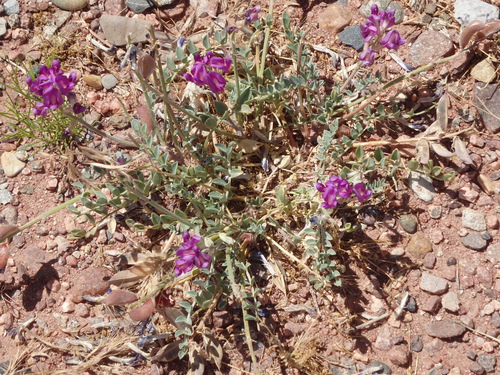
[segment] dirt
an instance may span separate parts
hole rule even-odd
[[[472,103],[474,79],[470,75],[471,61],[460,75],[443,75],[442,66],[426,72],[412,83],[384,93],[386,100],[403,92],[411,102],[425,89],[438,90],[436,81],[447,82],[450,94],[449,119],[457,118],[464,108],[469,108],[475,119],[470,123],[461,122],[456,131],[472,126],[475,131],[469,136],[467,148],[476,166],[471,167],[459,162],[449,165],[459,173],[451,184],[433,180],[436,193],[431,203],[424,202],[401,179],[396,190],[388,188],[387,199],[375,208],[376,214],[358,218],[364,229],[339,248],[338,259],[347,269],[342,275],[342,286],[316,290],[308,281],[308,275],[292,267],[286,276],[287,294],[267,284],[261,301],[264,307],[260,331],[255,331],[254,344],[263,374],[357,374],[381,361],[392,369],[392,374],[469,374],[497,356],[500,337],[500,260],[492,259],[488,251],[499,245],[500,194],[498,181],[494,181],[494,191],[486,191],[480,180],[499,171],[500,136],[486,132]],[[66,239],[73,228],[85,227],[64,209],[14,237],[9,243],[10,258],[0,278],[2,297],[0,304],[0,362],[6,364],[17,357],[16,369],[31,369],[34,373],[137,374],[183,374],[188,372],[187,360],[153,363],[138,358],[137,367],[122,363],[117,358],[132,359],[136,354],[122,344],[127,341],[137,346],[137,327],[120,308],[116,310],[80,297],[104,295],[109,286],[107,279],[116,272],[116,256],[141,246],[149,250],[155,246],[145,234],[134,233],[122,226],[110,237],[103,228],[89,240],[70,241]],[[65,71],[76,71],[78,75],[114,73],[120,80],[114,90],[95,90],[80,80],[75,91],[92,110],[102,114],[103,128],[113,134],[123,135],[130,130],[117,130],[110,125],[110,118],[122,110],[117,97],[132,114],[144,101],[129,68],[119,71],[117,58],[101,52],[88,41],[88,36],[104,42],[97,20],[104,11],[131,17],[133,13],[119,1],[94,1],[83,10],[74,12],[58,32],[64,39],[52,45]],[[1,176],[12,196],[11,202],[2,206],[4,212],[18,211],[16,225],[22,225],[75,195],[64,156],[42,149],[16,178]],[[22,1],[19,25],[9,28],[0,41],[1,51],[13,60],[17,57],[44,62],[52,50],[33,45],[33,39],[58,9],[45,1]],[[209,363],[205,373],[226,374],[255,373],[242,334],[243,325],[236,305],[225,311],[215,311],[206,326],[221,342],[225,353],[221,369]],[[308,42],[332,49],[343,57],[346,67],[356,64],[358,52],[340,43],[335,34],[318,26],[331,1],[299,1],[298,3],[276,4],[276,20],[286,10],[307,34]],[[194,10],[181,1],[181,5],[162,8],[162,14],[149,10],[137,17],[153,20],[158,31],[182,30]],[[462,240],[471,230],[463,226],[463,216],[466,209],[478,211],[485,218],[488,250],[473,250],[464,246]],[[406,60],[411,44],[428,26],[404,1],[405,21],[396,27],[409,42],[397,54]],[[456,321],[466,331],[455,337],[439,338],[429,333],[430,322]],[[438,10],[434,15],[448,30],[455,43],[460,28],[452,19],[452,5],[437,1]],[[217,9],[231,19],[241,17],[244,10],[259,3],[265,10],[266,2],[237,3],[221,1]],[[422,277],[429,273],[447,281],[446,291],[436,296],[421,289]],[[329,55],[318,52],[315,56],[324,77],[332,82],[341,79],[340,69],[332,66]],[[403,73],[400,66],[389,57],[364,70],[379,71],[389,80]],[[397,124],[380,122],[370,141],[394,139],[402,129]],[[349,25],[362,24],[363,18],[357,13],[362,1],[352,0],[348,5],[352,18]],[[415,234],[404,230],[400,222],[409,218],[417,223]],[[196,19],[194,30],[204,30],[210,23],[210,17]],[[0,143],[0,149],[6,152],[22,145],[22,140],[16,143]],[[427,126],[434,121],[435,111],[419,118]],[[90,146],[105,148],[102,140],[96,135]],[[163,321],[159,327],[171,333],[173,328]],[[173,297],[177,302],[183,299],[181,288]],[[8,67],[2,61],[0,68],[4,76]],[[417,133],[405,129],[404,133],[410,138]],[[109,155],[120,148],[111,144]],[[454,87],[462,88],[462,92],[453,95]],[[411,157],[416,152],[411,147],[406,150]],[[500,363],[489,373],[499,373]],[[454,298],[460,303],[453,309]]]

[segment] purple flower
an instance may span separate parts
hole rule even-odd
[[[385,46],[386,48],[396,50],[402,45],[405,43],[405,38],[401,37],[397,30],[391,30],[385,35],[381,41],[381,44]]]
[[[370,197],[373,193],[373,191],[369,190],[366,189],[363,183],[358,183],[354,185],[353,190],[353,191],[360,203],[361,203],[366,199]]]
[[[207,268],[209,265],[211,260],[211,256],[205,253],[201,252],[199,247],[195,245],[202,240],[200,237],[193,234],[192,238],[186,230],[183,235],[184,244],[176,250],[176,254],[180,259],[176,260],[176,266],[174,270],[175,275],[178,276],[184,273],[186,273],[192,270],[194,266],[201,268]]]
[[[365,25],[360,25],[361,30],[361,34],[364,39],[366,43],[370,42],[373,38],[377,36],[379,32],[379,29],[377,25],[371,20],[370,21],[371,16],[367,21]]]
[[[389,31],[386,35],[382,37],[385,31],[387,30],[395,24],[395,9],[390,9],[386,11],[380,11],[377,5],[373,4],[371,8],[371,15],[367,19],[365,24],[360,26],[361,30],[361,34],[366,44],[365,49],[360,55],[361,62],[365,65],[370,65],[374,63],[375,51],[379,50],[383,47],[396,50],[405,42],[405,39],[401,37],[397,31],[393,30]]]
[[[322,193],[322,198],[326,201],[321,204],[321,206],[327,209],[333,208],[337,206],[337,197],[345,198],[345,199],[350,197],[353,188],[349,185],[348,181],[338,176],[332,176],[325,184],[319,183],[316,184],[316,189]]]
[[[360,59],[364,65],[372,65],[374,62],[375,52],[372,48],[368,48],[362,52],[359,57]]]
[[[29,86],[29,91],[41,97],[43,101],[37,102],[32,112],[36,115],[41,115],[46,118],[48,109],[54,110],[61,106],[64,102],[63,95],[69,95],[75,84],[76,78],[76,73],[72,72],[68,77],[64,75],[60,68],[60,64],[58,60],[53,60],[50,68],[44,65],[40,66],[39,74],[34,81],[31,77],[27,77],[26,81]]]
[[[221,74],[211,69],[220,70],[227,73],[232,63],[231,59],[228,57],[223,58],[214,56],[213,52],[209,51],[202,57],[198,54],[194,54],[194,63],[190,74],[185,72],[184,77],[187,81],[192,82],[199,86],[208,85],[210,89],[213,93],[218,93],[224,91],[226,84],[226,80]]]
[[[385,12],[381,12],[379,17],[380,19],[380,31],[382,32],[393,26],[395,23],[395,9],[391,8]]]
[[[251,24],[257,20],[258,18],[258,14],[262,8],[258,5],[254,7],[247,10],[244,15],[245,21],[245,25],[247,25]]]
[[[231,26],[230,26],[225,29],[228,34],[230,34],[237,31],[238,29],[238,27],[234,25],[233,25]]]

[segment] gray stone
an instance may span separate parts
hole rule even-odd
[[[497,133],[500,129],[500,120],[496,114],[500,112],[500,91],[497,84],[490,84],[486,85],[482,83],[476,83],[474,89],[474,104],[478,107],[478,112],[487,130],[492,133]]]
[[[18,159],[15,155],[15,152],[3,152],[0,158],[0,162],[3,169],[7,177],[13,177],[20,173],[24,168],[26,164]]]
[[[487,260],[488,260],[495,265],[500,263],[500,243],[495,243],[497,244],[492,244],[487,247],[485,256]]]
[[[126,0],[125,3],[129,9],[133,11],[135,13],[141,13],[150,8],[154,6],[154,2],[151,0]]]
[[[500,171],[496,171],[498,172],[492,172],[490,176],[491,180],[495,181],[500,179]]]
[[[408,180],[410,189],[421,199],[429,204],[434,198],[435,194],[435,190],[432,184],[432,181],[430,177],[422,175],[418,173],[414,172],[410,172]]]
[[[435,219],[439,219],[441,217],[442,211],[442,207],[440,206],[431,206],[429,209],[429,211],[431,218]]]
[[[110,89],[114,88],[118,82],[118,79],[112,74],[107,74],[102,77],[102,84],[104,88],[109,90]]]
[[[442,375],[440,370],[436,368],[433,368],[427,372],[426,375]]]
[[[85,8],[88,4],[88,0],[51,0],[52,3],[61,9],[68,11],[74,11],[79,10]]]
[[[400,219],[399,217],[399,222],[402,228],[407,232],[411,234],[415,233],[417,229],[417,220],[415,216],[413,215],[409,215],[404,214],[406,215],[401,215]]]
[[[359,12],[363,17],[368,18],[371,14],[371,7],[375,2],[381,11],[385,11],[389,9],[395,9],[395,22],[396,24],[400,23],[403,19],[404,14],[403,10],[401,6],[398,2],[394,1],[386,0],[368,0],[360,7]]]
[[[425,327],[426,332],[429,336],[444,339],[452,338],[460,336],[464,334],[466,330],[466,328],[460,324],[451,320],[443,320],[441,321],[437,321],[429,323]]]
[[[441,301],[442,303],[443,308],[451,312],[456,312],[458,311],[460,307],[460,303],[457,294],[454,292],[448,292],[443,296]]]
[[[7,190],[3,189],[0,189],[0,204],[6,204],[11,202],[12,198],[11,194]]]
[[[499,9],[495,6],[484,2],[479,0],[455,0],[455,7],[454,18],[463,26],[465,26],[469,23],[474,20],[478,20],[483,22],[487,22],[488,20],[499,19]]]
[[[426,254],[432,251],[432,245],[429,239],[421,233],[418,233],[413,235],[408,243],[406,248],[406,252],[416,259],[420,260],[424,259]]]
[[[485,249],[487,245],[487,241],[483,238],[481,234],[477,233],[468,233],[466,236],[461,238],[461,243],[466,247],[473,250],[479,251]]]
[[[405,307],[406,310],[412,313],[416,313],[417,311],[417,304],[415,299],[413,296],[409,296],[407,303]]]
[[[169,5],[173,4],[176,0],[153,0],[156,5],[156,6],[160,7],[162,6]]]
[[[485,231],[487,227],[486,226],[486,221],[483,213],[479,211],[468,208],[465,208],[462,213],[462,225],[467,228],[480,232],[481,231]]]
[[[130,126],[130,121],[128,117],[123,115],[114,115],[109,118],[109,124],[113,126],[113,128],[118,129],[124,129]]]
[[[422,32],[411,47],[409,53],[409,61],[411,65],[416,67],[430,63],[447,56],[453,52],[453,43],[447,36],[440,32],[430,30]]]
[[[103,30],[105,37],[109,43],[119,46],[127,45],[128,40],[128,36],[130,36],[130,40],[132,44],[147,42],[149,35],[149,29],[154,23],[150,21],[118,16],[103,14],[100,19],[100,24]]]
[[[421,352],[423,348],[423,342],[421,337],[420,336],[416,336],[412,338],[410,342],[410,350],[414,351],[415,352]]]
[[[480,354],[477,359],[476,361],[485,369],[487,373],[493,372],[495,371],[496,363],[496,357],[491,355],[485,354]]]
[[[354,25],[356,26],[351,26],[347,28],[338,34],[341,41],[344,44],[352,47],[358,51],[362,51],[364,44],[364,39],[361,34],[361,29],[359,25]]]
[[[0,18],[0,37],[4,35],[5,34],[7,30],[6,25],[7,25],[7,21],[4,18]]]
[[[7,0],[3,5],[5,14],[9,15],[9,16],[13,14],[19,14],[20,12],[20,6],[17,0]]]
[[[375,375],[391,375],[392,371],[390,367],[386,364],[382,362],[376,361],[371,361],[367,366],[367,370],[370,369],[370,374]]]
[[[444,294],[448,289],[448,283],[446,280],[426,272],[423,272],[420,284],[420,289],[431,294],[438,295]]]

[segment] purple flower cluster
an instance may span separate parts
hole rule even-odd
[[[405,43],[405,38],[401,37],[397,30],[390,30],[383,36],[384,32],[394,25],[395,21],[395,9],[390,9],[386,11],[380,11],[377,5],[373,4],[371,8],[371,14],[364,25],[361,25],[361,33],[365,41],[365,50],[360,55],[360,59],[364,65],[370,65],[374,63],[375,52],[384,47],[390,50],[396,50]]]
[[[244,14],[245,21],[245,25],[253,24],[257,19],[258,21],[258,15],[261,9],[262,8],[258,5],[254,7],[247,10]]]
[[[372,191],[366,189],[363,183],[358,183],[353,186],[350,185],[348,181],[338,176],[332,176],[325,184],[319,183],[316,184],[317,190],[322,193],[322,197],[325,201],[320,205],[326,209],[329,209],[337,207],[339,197],[345,199],[349,198],[353,192],[361,203],[366,199],[372,195]]]
[[[193,55],[195,61],[191,70],[191,74],[185,73],[184,77],[187,81],[192,82],[199,86],[208,85],[210,89],[213,93],[218,93],[224,90],[226,83],[225,79],[221,74],[211,69],[217,69],[227,73],[232,64],[230,57],[223,58],[214,56],[213,52],[209,51],[202,57],[198,54]]]
[[[200,248],[196,244],[202,239],[198,236],[194,235],[191,237],[187,231],[183,233],[183,238],[184,244],[176,250],[176,254],[180,259],[176,260],[176,266],[174,270],[175,275],[178,276],[184,273],[186,273],[192,270],[194,265],[199,268],[207,268],[209,265],[211,260],[211,256],[205,253],[201,252]]]
[[[29,86],[29,91],[43,98],[43,102],[37,102],[32,112],[36,115],[41,115],[46,118],[48,109],[54,110],[60,107],[64,102],[63,95],[71,99],[74,113],[80,113],[85,111],[85,107],[76,102],[76,97],[70,92],[74,87],[76,79],[76,72],[69,73],[69,76],[65,76],[60,68],[60,62],[57,60],[53,60],[50,68],[44,65],[40,66],[39,73],[35,80],[28,76],[26,81]]]

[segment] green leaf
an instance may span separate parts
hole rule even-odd
[[[249,105],[245,104],[242,104],[240,109],[240,113],[245,114],[251,114],[253,112]]]
[[[226,235],[226,234],[222,232],[220,233],[219,234],[219,238],[225,243],[229,245],[233,245],[234,244],[234,240],[233,238]]]
[[[282,18],[283,16],[283,24],[285,29],[290,29],[290,22],[291,22],[289,13],[285,12],[284,11]]]
[[[356,159],[359,161],[362,161],[364,158],[364,149],[360,146],[359,145],[355,152]]]
[[[377,148],[374,154],[374,157],[377,162],[380,162],[384,157],[384,156],[383,152],[381,148]]]
[[[218,114],[223,115],[227,112],[228,108],[226,104],[222,102],[218,101],[215,101],[214,105],[216,110]]]
[[[203,39],[203,46],[206,48],[204,49],[210,50],[211,48],[210,40],[208,34],[206,34]]]
[[[249,100],[251,96],[251,87],[249,86],[241,93],[237,100],[237,105],[241,106]]]
[[[411,159],[408,163],[408,168],[413,171],[415,171],[419,169],[420,165],[420,163],[414,159]]]

